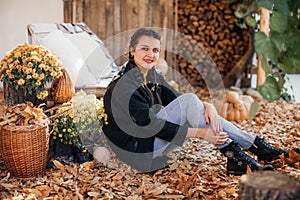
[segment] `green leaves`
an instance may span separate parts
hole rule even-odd
[[[289,9],[288,2],[287,0],[274,0],[274,6],[279,13],[286,15],[288,15],[290,11]]]
[[[270,27],[271,31],[276,31],[274,32],[282,33],[286,31],[288,26],[287,20],[287,16],[278,12],[275,12],[272,16],[270,20]]]
[[[257,32],[254,37],[254,43],[255,49],[257,53],[257,54],[262,55],[268,58],[276,58],[276,54],[277,56],[274,46],[275,46],[270,39],[265,33],[261,32]]]
[[[253,118],[254,120],[254,118],[256,114],[259,109],[259,103],[257,102],[253,102],[251,105],[250,109],[249,114],[248,120],[251,121]]]
[[[263,85],[259,86],[258,89],[259,93],[262,95],[265,100],[271,101],[279,99],[281,95],[281,88],[279,84],[276,79],[272,76],[268,76],[265,81]]]
[[[287,0],[257,0],[257,4],[259,7],[263,7],[271,11],[275,7],[278,12],[284,14],[284,15],[288,15],[290,11],[289,8]]]
[[[257,4],[259,7],[263,7],[269,10],[272,10],[273,6],[273,4],[274,0],[270,1],[271,0],[257,0]]]
[[[272,71],[270,70],[272,70],[269,64],[268,63],[267,58],[264,56],[263,56],[261,61],[262,67],[266,73],[267,74],[271,73]]]
[[[283,97],[286,96],[284,88],[284,74],[292,74],[300,72],[300,23],[299,25],[300,17],[300,0],[255,0],[253,1],[241,1],[236,10],[235,14],[237,18],[243,19],[243,25],[247,25],[257,29],[256,22],[260,21],[253,17],[260,14],[260,8],[264,8],[270,11],[270,22],[268,35],[267,33],[256,31],[254,34],[254,45],[256,53],[261,56],[262,60],[261,61],[262,67],[266,73],[267,77],[266,81],[259,89],[260,94],[267,100],[276,100],[281,98],[288,99]],[[277,73],[278,70],[281,74]]]

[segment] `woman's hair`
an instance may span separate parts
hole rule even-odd
[[[152,29],[148,28],[141,28],[139,29],[132,35],[129,46],[129,58],[132,59],[133,57],[130,52],[131,47],[132,48],[135,49],[136,46],[139,40],[142,36],[147,36],[152,37],[156,39],[160,40],[161,38],[160,34],[158,33]]]

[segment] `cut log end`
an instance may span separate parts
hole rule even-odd
[[[247,175],[243,175],[241,178],[239,197],[240,200],[265,199],[300,199],[300,180],[297,179],[286,174],[270,171],[263,171],[261,172],[254,172]]]

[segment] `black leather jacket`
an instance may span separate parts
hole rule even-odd
[[[156,117],[156,113],[164,106],[165,106],[175,99],[180,93],[168,84],[163,76],[154,68],[149,71],[147,77],[147,84],[144,86],[144,80],[139,68],[135,65],[133,61],[129,61],[120,71],[109,85],[104,96],[104,103],[105,111],[108,116],[108,124],[103,126],[103,130],[113,150],[120,159],[138,169],[143,170],[147,170],[151,168],[153,146],[155,137],[165,140],[177,145],[182,145],[186,136],[188,125],[180,126]]]

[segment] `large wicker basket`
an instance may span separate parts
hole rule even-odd
[[[0,134],[0,153],[7,169],[12,175],[18,177],[23,178],[27,178],[32,177],[37,175],[41,175],[45,172],[48,152],[49,146],[49,141],[48,126],[31,125],[29,126],[6,126],[2,127]]]

